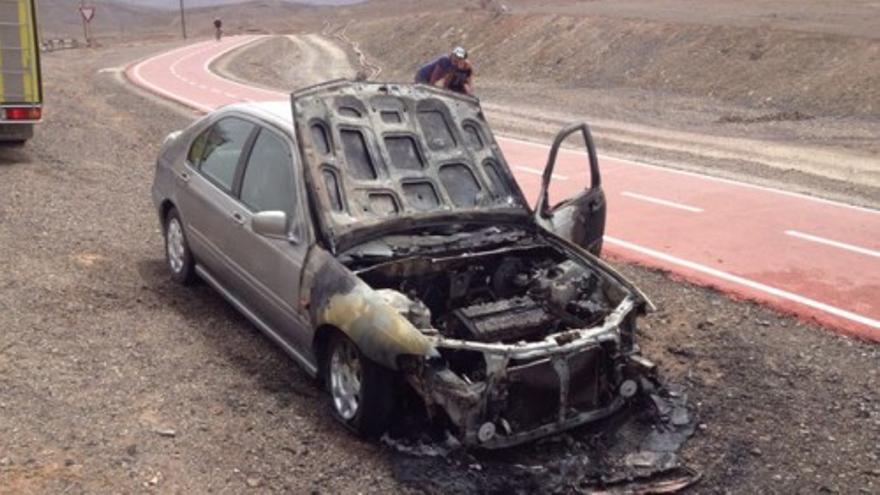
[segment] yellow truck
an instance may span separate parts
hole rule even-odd
[[[34,125],[42,120],[42,107],[43,101],[37,33],[35,0],[0,0],[0,142],[23,143],[33,136]]]

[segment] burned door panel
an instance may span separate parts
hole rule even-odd
[[[601,186],[601,178],[595,146],[588,126],[584,123],[569,125],[560,131],[555,138],[548,157],[548,161],[542,179],[542,185],[536,209],[538,223],[562,237],[588,250],[598,256],[601,250],[607,212],[605,196]],[[559,178],[554,174],[562,143],[568,138],[579,133],[584,141],[588,163],[588,171],[590,182],[583,191],[570,198],[564,200],[551,207],[550,191],[551,183]]]

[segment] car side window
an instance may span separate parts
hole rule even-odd
[[[235,118],[225,118],[215,123],[205,141],[203,157],[199,168],[203,174],[228,192],[232,191],[237,165],[244,147],[255,126],[248,122]]]
[[[198,168],[204,155],[206,141],[211,130],[210,128],[199,134],[199,135],[192,143],[186,158],[192,166]]]
[[[270,131],[262,129],[254,144],[247,163],[241,185],[240,200],[254,212],[267,211],[282,211],[291,216],[295,209],[295,194],[293,178],[293,165],[290,149],[283,138]]]

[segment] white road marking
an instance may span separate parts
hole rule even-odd
[[[532,167],[526,166],[514,166],[513,168],[517,170],[539,176],[543,176],[543,171]],[[570,177],[563,175],[554,173],[551,177],[558,180],[568,180]]]
[[[148,81],[142,76],[140,71],[145,64],[186,49],[192,48],[190,45],[182,48],[171,51],[159,56],[144,60],[135,65],[131,72],[131,77],[137,80],[139,84],[149,89],[154,92],[172,100],[180,102],[192,108],[205,112],[210,112],[212,108],[181,96],[158,86]]]
[[[206,113],[213,111],[215,107],[198,102],[175,93],[149,81],[140,73],[145,65],[162,60],[173,61],[169,67],[177,78],[184,81],[193,86],[199,87],[201,85],[179,75],[176,70],[177,66],[186,60],[216,48],[216,44],[213,40],[193,45],[187,45],[141,61],[134,65],[130,72],[130,77],[134,79],[142,86],[158,94],[197,110]],[[260,37],[239,39],[230,44],[228,51],[259,38]],[[174,60],[181,52],[186,54]]]
[[[700,208],[679,203],[650,196],[640,194],[627,191],[625,191],[620,194],[624,196],[639,200],[669,207],[683,210],[695,213],[702,213],[704,210]]]
[[[639,167],[649,168],[669,173],[688,176],[721,183],[768,192],[833,206],[840,207],[867,213],[880,215],[880,210],[872,208],[854,205],[800,193],[764,186],[688,171],[644,163],[616,157],[611,155],[602,154],[600,157]],[[548,145],[502,135],[498,135],[499,139],[535,147],[539,147],[544,150],[549,149]],[[572,150],[561,149],[560,152],[581,155],[586,155],[586,153]]]
[[[606,243],[614,244],[627,249],[683,267],[729,282],[739,285],[827,313],[871,328],[880,330],[880,321],[790,292],[690,261],[606,235],[604,239]]]
[[[187,54],[181,57],[169,66],[169,69],[172,75],[181,80],[188,82],[188,78],[184,77],[177,72],[177,66],[184,61],[188,59],[204,53],[214,48],[214,46],[209,42],[202,42],[203,48],[199,50],[193,50],[193,52]],[[192,45],[193,47],[199,45]]]
[[[794,237],[834,247],[869,256],[880,258],[880,251],[877,251],[862,247],[812,235],[792,230],[787,230],[784,234]]]

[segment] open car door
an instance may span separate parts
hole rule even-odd
[[[586,123],[576,123],[563,128],[555,137],[542,178],[542,184],[535,211],[536,219],[539,225],[574,243],[583,247],[598,257],[601,251],[606,219],[606,202],[602,187],[597,155],[590,130]],[[585,142],[586,156],[578,151],[564,150],[561,166],[557,167],[562,142],[579,132]],[[560,201],[551,197],[551,190],[554,195],[571,196]]]

